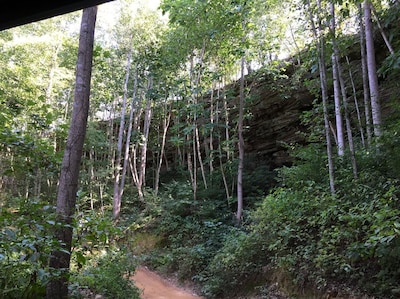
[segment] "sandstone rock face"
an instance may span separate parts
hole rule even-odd
[[[290,158],[287,153],[285,145],[295,143],[305,143],[304,137],[299,132],[306,130],[301,124],[300,117],[303,112],[311,109],[314,96],[308,91],[306,87],[292,88],[290,78],[278,80],[278,88],[271,86],[277,82],[270,83],[265,79],[247,83],[251,86],[251,97],[253,100],[247,105],[251,115],[246,122],[247,129],[245,133],[246,147],[245,152],[253,158],[268,161],[272,168],[279,167],[290,163]]]

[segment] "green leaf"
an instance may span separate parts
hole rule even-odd
[[[76,258],[77,262],[80,267],[84,266],[86,263],[86,257],[80,252],[76,252]]]

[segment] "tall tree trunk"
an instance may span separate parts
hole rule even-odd
[[[209,136],[209,143],[208,141],[209,147],[209,155],[208,153],[209,159],[209,169],[211,177],[214,170],[213,159],[214,161],[214,144],[213,140],[215,116],[214,115],[214,90],[216,86],[213,82],[212,89],[210,99],[210,122],[211,126]]]
[[[230,128],[229,113],[228,102],[225,88],[225,84],[226,80],[223,80],[223,105],[225,124],[225,147],[226,157],[228,161],[233,158],[233,156],[230,143],[231,143],[230,137],[229,126]]]
[[[350,114],[349,116],[348,105],[348,101],[345,88],[345,84],[340,66],[338,60],[336,60],[338,72],[338,75],[340,83],[342,95],[344,109],[345,117],[346,129],[349,148],[350,153],[350,157],[352,165],[354,178],[357,179],[358,175],[358,170],[355,155],[354,143],[351,125]]]
[[[336,59],[335,54],[332,54],[332,63],[333,81],[334,97],[335,107],[336,129],[337,152],[339,156],[343,156],[344,154],[344,143],[343,122],[341,109],[340,92],[340,87],[337,68]]]
[[[60,45],[56,43],[55,47],[51,63],[49,75],[49,80],[45,93],[46,100],[46,104],[52,104],[52,96],[54,80],[54,76],[57,68],[57,62],[58,54],[60,47]]]
[[[349,68],[349,76],[351,83],[352,87],[352,91],[353,95],[354,103],[356,110],[357,113],[358,127],[360,133],[361,141],[364,148],[365,146],[365,140],[360,111],[357,96],[357,90],[354,81],[353,74],[351,68],[350,62],[348,56],[346,56],[346,61]]]
[[[333,55],[334,59],[332,60],[334,72],[336,73],[336,77],[339,81],[339,84],[342,97],[343,104],[345,115],[345,119],[347,135],[348,142],[352,165],[353,170],[354,178],[357,178],[358,174],[357,166],[355,156],[354,144],[352,131],[349,113],[348,108],[348,102],[346,88],[345,83],[343,78],[343,74],[341,66],[339,59],[340,55],[339,50],[336,39],[336,28],[335,11],[335,7],[333,2],[331,2],[331,29],[332,37]]]
[[[195,166],[196,164],[196,158],[192,159],[192,156],[190,144],[190,136],[188,133],[186,136],[186,141],[188,146],[187,151],[187,155],[186,153],[187,159],[187,165],[190,177],[193,193],[193,197],[195,201],[197,197],[197,178]],[[192,138],[192,144],[194,147],[194,141]]]
[[[140,147],[140,140],[135,140],[135,141],[132,147],[132,157],[128,158],[130,159],[130,167],[134,184],[137,188],[139,185],[139,174],[138,159]],[[141,103],[142,96],[142,92],[140,92],[138,96],[137,105],[135,105],[134,116],[133,131],[139,133],[141,129],[140,125],[141,117],[143,112],[142,101]]]
[[[229,188],[225,172],[224,167],[223,159],[224,155],[222,149],[222,141],[221,134],[218,134],[218,149],[219,157],[218,157],[221,174],[223,180],[226,197],[227,203],[228,208],[230,204],[230,197]],[[219,120],[218,113],[216,115],[216,125],[218,128]],[[217,108],[216,106],[217,111],[219,111],[219,100],[217,103]]]
[[[76,203],[76,195],[78,186],[79,170],[81,160],[89,110],[89,101],[93,51],[94,34],[97,12],[97,6],[83,10],[79,42],[74,103],[71,122],[69,130],[68,137],[63,159],[59,182],[56,211],[58,219],[63,225],[55,230],[55,238],[62,243],[63,250],[57,250],[52,253],[49,262],[50,269],[62,271],[62,275],[49,281],[46,291],[46,299],[63,299],[68,297],[68,273],[70,265],[71,247],[73,234],[72,221]]]
[[[194,133],[193,137],[195,142],[194,145],[194,157],[197,156],[202,176],[204,187],[206,189],[208,188],[207,183],[204,167],[203,159],[201,153],[201,147],[198,126],[198,115],[197,111],[198,99],[198,91],[193,95],[194,109],[194,115],[193,119],[194,127]],[[199,62],[199,68],[197,74],[192,71],[196,75],[194,85],[194,90],[200,90],[200,84],[202,76],[203,61],[206,49],[206,43],[207,42],[203,41],[203,45],[200,53]],[[197,167],[195,167],[194,170],[197,171]]]
[[[244,76],[245,60],[244,55],[241,59],[241,68],[240,87],[239,106],[238,129],[238,161],[237,184],[237,205],[236,220],[237,224],[240,224],[242,218],[243,208],[243,178],[244,156],[244,143],[243,132],[244,96]]]
[[[128,83],[130,75],[131,60],[132,50],[132,42],[131,42],[130,49],[127,60],[125,79],[124,84],[124,90],[122,107],[120,117],[120,121],[118,137],[117,146],[116,158],[114,168],[114,182],[113,205],[113,218],[118,219],[120,215],[121,206],[121,202],[122,198],[121,199],[120,183],[122,168],[121,161],[122,163],[122,153],[123,141],[125,126],[125,118],[127,102],[128,90]]]
[[[365,117],[365,123],[367,138],[367,146],[371,145],[372,135],[371,128],[372,128],[371,124],[370,105],[370,96],[368,78],[368,74],[366,56],[365,33],[364,27],[363,16],[362,4],[360,2],[358,6],[359,14],[359,28],[361,61],[362,72],[363,92],[364,111]]]
[[[372,117],[374,133],[375,136],[378,137],[382,135],[382,131],[381,124],[382,126],[381,111],[379,95],[379,90],[376,66],[375,53],[375,49],[373,37],[373,29],[371,17],[371,3],[369,0],[365,0],[364,3],[365,34],[366,42],[366,50],[367,64],[369,83],[370,94],[372,113]]]
[[[195,145],[198,159],[202,176],[204,187],[206,190],[208,187],[208,186],[206,178],[204,164],[202,159],[201,148],[198,126],[196,120],[194,131],[194,136],[196,143]]]
[[[335,189],[334,170],[333,158],[332,147],[332,143],[330,135],[329,117],[328,108],[328,96],[327,79],[327,75],[325,57],[325,40],[322,34],[323,30],[320,18],[318,21],[318,30],[314,23],[312,11],[310,1],[308,0],[307,4],[309,9],[309,14],[312,30],[317,47],[318,53],[318,60],[320,80],[321,92],[323,108],[324,128],[325,133],[326,143],[328,162],[328,167],[330,190],[331,194],[335,195],[336,191]],[[320,0],[317,1],[319,15],[321,11],[321,5]]]
[[[144,198],[143,188],[145,185],[146,164],[147,158],[147,151],[149,136],[150,127],[152,116],[152,102],[151,98],[147,95],[146,104],[144,118],[142,148],[141,146],[140,164],[139,175],[138,186],[137,184],[139,199],[141,200],[145,199]],[[150,90],[153,84],[153,80],[151,77],[149,80],[148,89]]]
[[[371,10],[382,37],[383,38],[386,45],[391,55],[395,54],[394,53],[394,51],[392,45],[391,45],[389,40],[386,35],[381,25],[374,7],[372,3],[371,4]]]
[[[334,50],[332,54],[332,72],[334,93],[335,111],[336,125],[337,147],[338,155],[343,157],[344,153],[344,142],[343,123],[341,107],[340,92],[339,74],[338,67],[338,53]],[[336,48],[336,23],[335,16],[334,5],[331,1],[331,10],[330,31],[331,31],[333,47]]]
[[[166,97],[164,105],[164,115],[162,123],[162,128],[163,128],[161,140],[161,148],[159,154],[159,158],[157,164],[157,169],[155,175],[154,192],[156,196],[158,193],[159,188],[160,174],[163,161],[163,157],[165,154],[165,148],[167,132],[169,127],[171,116],[171,110],[168,110],[167,99]]]
[[[130,142],[132,131],[134,115],[135,107],[135,102],[137,101],[136,97],[138,86],[138,78],[137,67],[134,82],[134,89],[132,97],[129,120],[128,129],[126,136],[126,140],[125,147],[123,162],[121,177],[121,179],[119,189],[120,195],[119,193],[119,198],[122,199],[122,197],[125,185],[126,174],[129,163],[130,146]]]

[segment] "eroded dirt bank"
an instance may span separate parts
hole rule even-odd
[[[204,299],[204,298],[191,293],[188,291],[179,288],[174,285],[170,282],[164,279],[155,273],[151,271],[144,267],[139,267],[132,278],[135,282],[136,286],[142,290],[142,299]]]

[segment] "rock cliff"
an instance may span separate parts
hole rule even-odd
[[[291,160],[284,145],[294,143],[306,144],[304,134],[298,134],[308,129],[301,124],[300,117],[304,111],[312,110],[314,100],[318,101],[319,96],[313,95],[306,86],[305,82],[311,79],[318,79],[318,73],[304,72],[294,85],[293,77],[298,76],[298,66],[288,61],[285,70],[278,79],[274,80],[269,76],[263,76],[263,72],[253,74],[246,79],[246,84],[250,91],[251,102],[247,104],[248,111],[251,116],[246,123],[247,129],[245,133],[246,147],[246,154],[253,159],[267,161],[271,168],[279,167],[283,165],[289,165]],[[340,57],[344,75],[351,116],[356,134],[358,129],[357,113],[354,98],[357,99],[362,120],[364,122],[362,75],[360,52],[358,37],[353,37],[353,43],[346,56]],[[393,103],[398,102],[400,91],[400,73],[399,68],[395,68],[384,76],[379,76],[380,99],[382,110],[383,122],[392,112]],[[385,60],[390,54],[379,32],[375,36],[376,59],[378,69],[382,66]],[[333,107],[333,94],[332,87],[329,87],[330,103]],[[328,65],[328,80],[331,84],[331,70]],[[334,112],[331,110],[332,124],[334,124]],[[239,84],[237,83],[234,88],[239,94]],[[313,86],[317,87],[320,81],[316,80]]]

